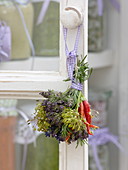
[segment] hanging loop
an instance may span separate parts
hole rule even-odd
[[[67,31],[68,29],[63,27],[64,38],[65,42],[65,51],[67,58],[67,69],[69,78],[71,81],[72,82],[71,87],[72,88],[76,89],[81,91],[83,89],[83,85],[81,83],[77,82],[76,81],[73,74],[74,74],[74,70],[76,63],[76,59],[77,55],[78,47],[80,36],[80,27],[82,26],[78,26],[78,28],[75,42],[74,47],[75,48],[71,51],[69,51],[66,41],[67,37]]]

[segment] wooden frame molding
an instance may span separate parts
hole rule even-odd
[[[0,98],[6,98],[29,99],[38,99],[40,98],[39,93],[41,91],[45,91],[52,88],[56,90],[58,90],[58,89],[63,91],[68,85],[68,83],[64,83],[63,80],[67,78],[65,77],[60,75],[59,72],[43,72],[35,71],[36,72],[29,71],[7,71],[1,71],[0,74]]]

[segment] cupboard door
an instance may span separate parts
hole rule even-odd
[[[65,50],[65,46],[63,34],[63,26],[60,21],[60,32],[59,45],[60,43],[59,52],[59,58],[56,60],[53,58],[44,57],[36,59],[36,61],[39,65],[44,62],[45,64],[41,67],[45,66],[46,70],[41,70],[36,69],[30,70],[32,69],[20,70],[18,68],[18,64],[21,65],[26,66],[26,69],[30,61],[26,60],[14,61],[10,61],[5,64],[1,62],[0,79],[0,98],[5,98],[28,99],[40,99],[39,92],[49,90],[47,89],[52,89],[61,91],[65,91],[69,84],[62,81],[67,78],[66,59]],[[68,145],[64,143],[59,145],[59,170],[88,170],[88,154],[87,145],[81,147],[75,148],[76,144]],[[81,8],[83,16],[84,16],[83,23],[81,27],[81,33],[79,47],[78,54],[83,55],[87,55],[87,39],[88,7],[88,0],[79,0],[79,3],[75,0],[60,0],[60,17],[62,12],[66,6],[69,7]],[[77,28],[75,29],[68,29],[67,43],[70,51],[72,49],[75,41],[75,37],[77,32]],[[52,68],[54,64],[58,64],[55,62],[59,62],[59,69],[54,71],[47,71],[51,64]],[[15,69],[6,69],[6,64],[10,64],[8,68],[14,67],[12,66],[15,65]],[[85,84],[85,90],[87,94],[87,84]],[[55,1],[51,2],[59,3]]]

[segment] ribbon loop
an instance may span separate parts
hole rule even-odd
[[[69,57],[73,57],[77,55],[76,51],[74,50],[70,52],[69,53]]]
[[[73,71],[75,66],[76,60],[76,51],[74,50],[68,53],[67,61],[67,65],[68,75],[71,81],[72,79],[73,81]]]
[[[71,51],[68,50],[68,47],[66,42],[67,36],[67,28],[65,28],[63,27],[64,38],[65,42],[65,51],[67,58],[67,67],[68,75],[72,83],[71,88],[73,88],[81,91],[83,87],[83,85],[78,82],[76,82],[73,76],[73,74],[76,62],[77,53],[79,41],[80,35],[80,27],[79,25],[77,32],[76,38],[74,46],[74,49]]]

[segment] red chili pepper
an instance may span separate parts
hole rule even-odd
[[[84,100],[83,102],[86,112],[90,113],[89,112],[91,111],[90,106],[90,105],[87,100]]]
[[[66,137],[65,141],[68,142],[68,141],[70,137],[70,135]]]
[[[93,125],[91,125],[92,120],[90,119],[92,119],[90,113],[91,111],[89,103],[85,100],[86,101],[84,101],[80,103],[80,107],[79,107],[78,111],[81,115],[82,117],[86,119],[86,122],[84,122],[86,125],[87,130],[88,134],[93,135],[93,134],[90,130],[90,128],[99,128],[97,126]]]
[[[67,144],[70,137],[71,133],[69,132],[67,138],[66,136],[65,142],[66,140]]]
[[[87,131],[89,135],[93,135],[93,134],[90,130],[90,129],[89,125],[86,125]]]
[[[91,112],[89,103],[85,100],[86,101],[83,101],[84,108],[84,112],[86,120],[90,125],[92,121],[91,119],[90,110]]]
[[[85,124],[91,128],[95,128],[95,129],[100,127],[87,123],[89,122],[85,122]]]
[[[84,106],[82,101],[80,104],[79,110],[78,108],[78,111],[84,119],[85,117],[84,110]]]

